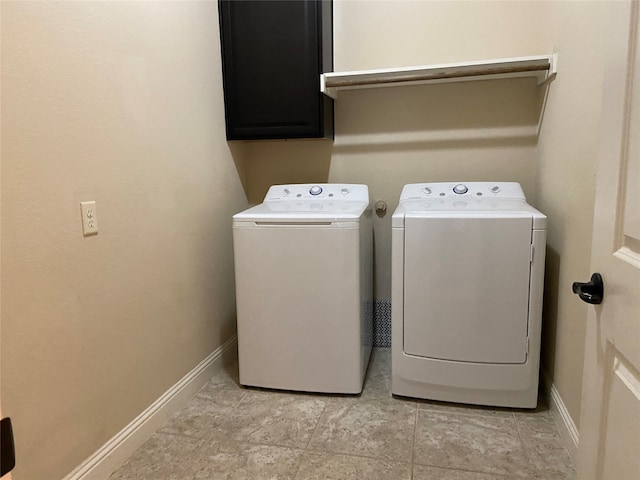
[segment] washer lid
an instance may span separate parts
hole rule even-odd
[[[291,185],[277,185],[270,188],[263,203],[248,209],[233,216],[234,222],[249,221],[265,223],[306,223],[345,222],[358,220],[369,208],[368,186],[364,185],[350,184],[295,184]]]

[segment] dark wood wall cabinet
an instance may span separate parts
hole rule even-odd
[[[333,100],[320,92],[320,74],[333,71],[332,24],[332,3],[326,0],[253,1],[219,0],[223,78],[227,140],[309,138],[333,138]]]

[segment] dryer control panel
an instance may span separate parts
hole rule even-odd
[[[400,197],[400,201],[412,199],[464,197],[481,198],[486,197],[490,198],[513,199],[517,199],[526,200],[524,193],[519,183],[515,182],[439,182],[437,183],[424,183],[408,184],[404,186]]]
[[[277,185],[271,186],[265,197],[264,202],[279,201],[321,200],[323,199],[335,201],[345,200],[346,201],[352,201],[369,202],[368,186],[359,184],[290,184],[288,185]]]

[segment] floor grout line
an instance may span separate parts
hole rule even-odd
[[[417,464],[417,466],[431,468],[436,468],[442,470],[447,470],[453,472],[460,472],[478,474],[494,477],[507,478],[512,479],[514,475],[507,473],[503,474],[499,473],[492,473],[484,471],[478,470],[473,470],[466,468],[455,468],[448,466],[444,466],[432,464]]]
[[[308,441],[305,446],[304,451],[307,451],[312,440],[319,426],[323,416],[326,410],[327,404],[326,400],[323,403],[323,407],[322,411],[318,417],[312,433],[311,434]]]
[[[340,456],[347,457],[351,457],[370,460],[377,460],[386,462],[402,464],[407,465],[411,465],[411,461],[405,461],[396,459],[386,458],[382,458],[378,456],[370,456],[361,454],[347,453],[329,450],[316,449],[312,447],[311,448],[305,451],[305,452],[321,454],[327,454]]]
[[[415,455],[416,443],[417,427],[419,419],[419,410],[417,401],[415,404],[416,408],[414,422],[413,436],[411,450],[411,456],[410,469],[411,467],[410,475],[410,479],[413,480],[414,475],[415,463]]]
[[[519,423],[516,417],[515,413],[513,413],[513,418],[520,443],[522,449],[525,456],[525,457],[531,466],[532,465],[532,461],[529,454],[528,450],[525,445],[525,442],[523,441],[523,437],[521,432]]]
[[[234,406],[232,409],[232,411],[236,411],[238,406],[242,403],[247,396],[248,394],[249,393],[245,391],[240,399]]]
[[[450,471],[449,475],[456,475],[454,472],[464,472],[457,475],[465,475],[477,474],[491,476],[498,478],[509,478],[510,473],[492,473],[482,470],[484,463],[465,465],[461,468],[457,468],[457,463],[448,466],[433,464],[440,463],[436,457],[429,458],[431,450],[425,450],[428,454],[426,458],[418,458],[417,453],[417,434],[421,417],[428,418],[434,414],[443,416],[441,421],[446,422],[446,417],[457,418],[456,422],[462,422],[462,430],[457,431],[456,435],[460,435],[471,418],[484,419],[491,421],[503,419],[499,424],[506,427],[507,423],[515,424],[516,430],[511,433],[513,452],[517,451],[515,440],[515,434],[524,457],[522,463],[523,475],[534,465],[528,448],[537,448],[535,442],[530,445],[525,442],[526,422],[519,422],[516,412],[506,410],[504,414],[494,414],[492,409],[475,409],[471,407],[448,408],[450,404],[445,402],[441,405],[431,405],[415,399],[394,399],[392,395],[383,396],[391,372],[385,368],[390,361],[385,352],[377,352],[383,354],[376,357],[372,356],[367,371],[363,392],[367,391],[370,397],[349,397],[345,405],[349,408],[353,405],[367,404],[378,405],[385,412],[390,399],[394,400],[393,404],[404,404],[407,408],[401,408],[403,421],[407,422],[402,429],[402,438],[390,436],[389,441],[402,439],[404,451],[375,448],[354,448],[359,452],[363,451],[367,453],[345,453],[353,448],[339,448],[347,441],[355,435],[359,438],[363,436],[366,440],[373,430],[369,430],[368,423],[371,419],[375,421],[377,417],[372,417],[368,406],[357,413],[351,412],[349,423],[345,425],[333,425],[333,420],[326,425],[325,418],[333,418],[330,414],[332,406],[341,406],[340,396],[306,394],[297,396],[295,392],[284,392],[300,398],[318,400],[322,401],[322,408],[316,403],[317,410],[311,415],[303,415],[302,419],[290,412],[282,419],[288,423],[275,423],[266,430],[267,436],[256,437],[256,441],[245,440],[240,442],[231,441],[231,436],[239,428],[233,419],[227,422],[223,422],[224,426],[217,428],[218,423],[205,423],[194,426],[189,418],[196,414],[208,418],[224,418],[230,414],[243,425],[247,422],[251,424],[268,420],[270,413],[255,418],[250,407],[247,411],[242,407],[251,397],[251,389],[242,388],[234,379],[234,384],[242,394],[233,393],[228,384],[224,383],[208,385],[211,391],[209,395],[201,395],[201,392],[207,385],[193,396],[205,401],[219,402],[225,406],[215,404],[207,405],[196,403],[188,414],[185,412],[183,421],[179,417],[172,428],[176,431],[155,432],[177,438],[178,448],[173,445],[166,451],[151,451],[140,452],[135,461],[139,471],[143,471],[148,462],[154,462],[160,452],[168,461],[160,461],[164,468],[171,469],[171,462],[165,454],[179,454],[181,445],[182,450],[190,447],[182,442],[195,442],[198,446],[189,457],[191,462],[201,462],[205,470],[212,468],[222,468],[217,459],[209,460],[207,453],[217,451],[224,450],[233,458],[237,457],[245,462],[249,459],[248,453],[253,446],[274,447],[288,449],[294,457],[289,456],[288,463],[275,463],[279,469],[287,467],[287,478],[302,480],[308,478],[308,474],[318,475],[317,468],[326,468],[334,462],[338,465],[344,461],[348,469],[354,468],[362,474],[361,466],[367,464],[369,469],[373,468],[376,472],[374,478],[382,478],[381,473],[385,470],[378,471],[383,464],[378,462],[383,462],[401,469],[403,479],[412,479],[417,478],[415,472],[416,466],[423,475],[433,468],[434,474],[438,475],[437,469],[441,469],[446,476],[446,471]],[[314,446],[313,440],[321,433],[324,427],[337,428],[348,436],[344,438],[339,436],[334,438],[333,434]],[[287,439],[292,439],[292,428],[303,428],[305,433],[309,435],[307,440],[298,442],[294,445],[290,444],[284,444]],[[307,454],[313,454],[311,465],[306,463],[306,468],[313,464],[313,471],[301,468]],[[276,397],[271,395],[272,391],[265,391],[264,402]],[[443,445],[431,446],[427,445],[428,448],[435,448],[436,453],[442,449]],[[385,454],[392,456],[400,456],[404,459],[383,458]],[[191,432],[202,433],[202,435],[186,435],[181,432]],[[506,471],[510,471],[505,464],[495,464]],[[182,465],[180,471],[186,472],[190,471],[186,465]],[[407,461],[406,450],[407,443],[411,449]],[[426,437],[430,431],[422,429],[422,435]],[[128,464],[134,455],[127,459],[123,465]],[[279,418],[281,413],[277,413],[274,418]],[[413,417],[413,426],[412,431],[410,423]],[[249,402],[249,407],[253,406],[253,400]],[[227,391],[231,392],[229,396],[224,395]],[[218,410],[224,413],[213,414]],[[430,424],[422,422],[423,427]],[[285,442],[279,442],[278,439],[284,439]],[[238,446],[231,448],[235,442]],[[404,470],[409,469],[408,476]],[[173,416],[181,417],[179,413]],[[381,437],[386,442],[387,437]],[[311,423],[315,417],[315,424]],[[380,437],[371,437],[375,440]],[[559,475],[552,478],[561,478]],[[394,407],[391,411],[397,411]],[[408,435],[412,436],[409,441]],[[250,418],[245,418],[247,414]]]

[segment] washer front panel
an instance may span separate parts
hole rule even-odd
[[[405,220],[404,273],[404,353],[411,355],[451,361],[505,364],[521,364],[527,361],[527,336],[532,224],[532,215],[516,212],[502,215],[481,214],[453,215],[442,217],[416,213],[407,214]]]
[[[367,363],[371,346],[365,349],[363,331],[371,331],[371,319],[362,312],[371,297],[370,247],[367,251],[369,265],[363,265],[362,246],[367,238],[371,242],[371,234],[358,228],[304,227],[294,225],[278,227],[260,226],[234,228],[234,253],[236,286],[240,384],[268,388],[315,392],[346,393],[360,393],[367,365],[362,360],[365,353]],[[371,228],[363,219],[362,228]]]
[[[241,385],[300,391],[353,394],[361,393],[372,346],[372,219],[367,186],[355,184],[300,184],[272,186],[262,203],[233,216],[233,229],[238,339],[239,377]]]

